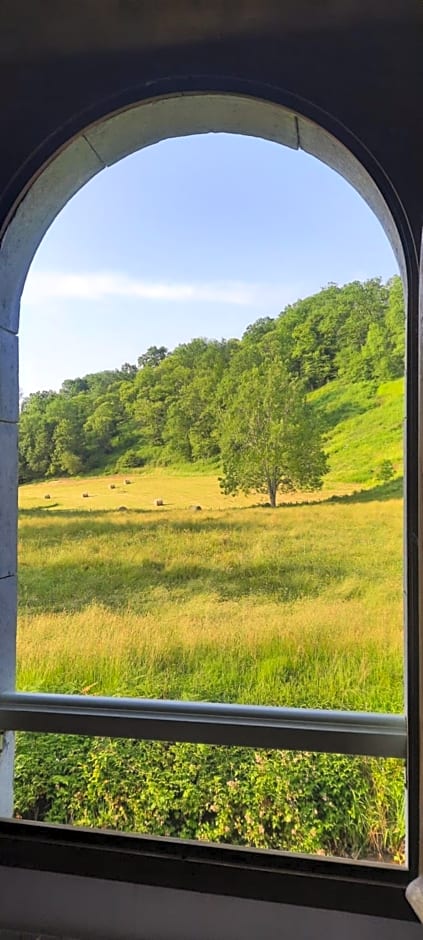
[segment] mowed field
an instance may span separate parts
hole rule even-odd
[[[403,708],[402,551],[402,501],[397,481],[361,493],[351,484],[311,495],[300,494],[274,511],[264,506],[265,497],[225,497],[220,493],[217,476],[160,470],[120,475],[21,486],[18,660],[19,689],[115,695],[127,695],[396,712]],[[404,835],[401,762],[322,755],[301,755],[184,745],[84,740],[22,735],[18,743],[16,795],[18,815],[68,822],[305,851],[401,860]]]

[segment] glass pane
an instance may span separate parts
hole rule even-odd
[[[143,151],[92,181],[57,218],[37,254],[22,303],[18,688],[24,690],[388,712],[403,711],[403,513],[404,311],[402,288],[389,245],[368,207],[337,175],[308,156],[263,141],[212,135],[171,141]],[[17,812],[76,822],[287,849],[402,861],[403,855],[402,763],[318,755],[254,752],[194,746],[70,740],[21,735],[17,760]],[[111,225],[103,224],[109,204]]]
[[[39,249],[27,281],[22,303],[20,454],[20,598],[18,644],[19,689],[394,712],[403,710],[403,527],[404,307],[402,287],[388,239],[362,198],[334,172],[310,156],[264,140],[224,134],[170,140],[137,153],[90,181],[58,216]]]

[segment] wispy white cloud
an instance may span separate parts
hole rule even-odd
[[[37,305],[49,301],[71,300],[80,301],[103,301],[115,298],[138,299],[176,302],[187,301],[205,302],[249,306],[261,302],[281,304],[288,302],[296,296],[295,291],[276,285],[231,281],[210,283],[196,282],[187,283],[151,281],[135,278],[119,272],[98,272],[68,273],[57,271],[34,271],[29,274],[23,297],[23,304]]]

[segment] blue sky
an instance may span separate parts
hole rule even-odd
[[[285,305],[318,290],[329,282],[343,283],[379,275],[385,279],[397,272],[397,264],[382,228],[361,198],[340,176],[310,156],[263,140],[221,134],[169,140],[139,152],[98,175],[68,204],[50,228],[35,257],[23,295],[21,317],[20,387],[25,395],[38,389],[59,388],[64,379],[134,361],[151,344],[173,347],[196,336],[221,337],[240,336],[247,325],[262,316],[276,316]]]

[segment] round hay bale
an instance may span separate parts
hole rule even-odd
[[[164,504],[164,503],[163,499],[156,499],[154,500],[154,504],[157,508],[159,506],[163,506]]]
[[[129,479],[125,479],[124,481],[125,485],[129,485],[133,482]]]
[[[190,506],[190,509],[193,511],[201,511],[202,509],[201,505],[195,504],[194,504]]]
[[[109,490],[114,490],[116,487],[117,486],[113,483],[109,484]]]
[[[82,494],[82,498],[87,498],[89,497],[89,493],[87,492],[83,492]]]
[[[125,506],[119,506],[117,511],[122,512],[127,511],[127,507]]]
[[[50,494],[45,494],[44,497],[44,499],[48,499],[47,500],[51,499],[51,498]]]

